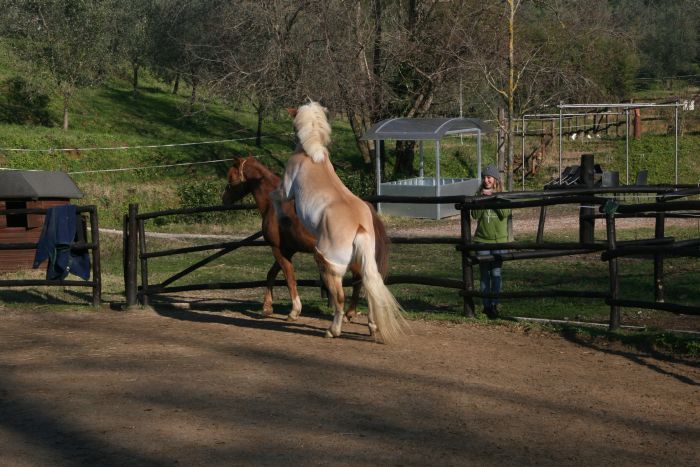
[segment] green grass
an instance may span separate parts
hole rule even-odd
[[[134,96],[127,79],[114,79],[104,86],[78,91],[70,108],[70,131],[62,131],[60,101],[54,94],[49,108],[55,124],[51,127],[0,124],[0,147],[33,149],[80,148],[84,150],[19,152],[0,149],[0,166],[9,168],[78,171],[139,167],[144,169],[72,176],[86,196],[80,203],[97,205],[102,227],[120,228],[129,203],[138,203],[141,212],[182,207],[192,200],[181,199],[179,188],[189,184],[205,187],[223,185],[228,162],[164,168],[151,167],[170,164],[213,161],[251,152],[279,173],[293,147],[290,119],[282,112],[265,120],[262,148],[254,145],[256,114],[224,103],[205,95],[193,115],[184,115],[189,88],[173,96],[168,86],[145,74],[139,92]],[[505,290],[511,291],[554,288],[607,290],[607,264],[592,256],[505,263]],[[391,254],[392,274],[418,274],[459,279],[461,275],[459,258],[453,247],[394,245]],[[425,286],[397,285],[390,287],[413,318],[463,320],[461,299],[456,291]],[[605,322],[609,309],[599,301],[544,299],[514,300],[503,304],[507,314],[516,316]],[[178,284],[210,281],[261,280],[273,259],[265,247],[243,252],[235,252],[183,279]],[[649,170],[649,183],[672,182],[673,176],[672,137],[659,134],[645,134],[641,141],[631,141],[630,171],[633,177],[639,169]],[[332,157],[341,178],[361,191],[373,169],[362,162],[348,124],[339,118],[333,124]],[[227,213],[211,223],[167,219],[148,225],[148,231],[229,234],[256,231],[260,223],[257,214]],[[441,146],[441,172],[444,177],[473,177],[477,169],[476,141],[472,137],[444,139]],[[51,303],[58,307],[88,302],[89,289],[34,289],[1,290],[0,299],[12,303]],[[122,245],[119,237],[102,235],[103,278],[106,300],[123,300]],[[669,259],[667,294],[683,303],[698,303],[698,262]],[[625,169],[625,138],[610,136],[599,141],[565,142],[565,152],[593,152],[606,170],[620,170],[622,180]],[[650,262],[643,260],[623,260],[622,296],[650,297]],[[680,183],[699,183],[700,165],[695,156],[700,150],[700,133],[691,124],[680,144]],[[176,258],[154,259],[148,263],[153,282],[158,282],[206,255],[199,253]],[[527,182],[527,188],[539,190],[559,167],[555,148],[549,154],[549,167]],[[10,54],[0,54],[0,81],[24,73]],[[318,276],[311,255],[298,255],[295,261],[301,278],[314,279]],[[306,309],[327,310],[316,289],[301,288]],[[483,164],[494,162],[495,142],[492,134],[483,140]],[[138,146],[222,140],[238,140],[219,144],[146,148],[133,148]],[[429,177],[435,173],[435,147],[425,144],[425,172]],[[436,221],[395,218],[388,221],[397,226],[434,225]],[[651,236],[654,230],[649,228],[620,233],[634,239]],[[176,241],[149,240],[149,249],[172,247]],[[700,227],[676,232],[669,228],[669,235],[700,236]],[[281,311],[290,305],[285,289],[278,290]],[[393,171],[393,145],[388,144],[387,175]],[[88,150],[96,147],[129,146],[128,150]],[[576,232],[558,234],[560,239],[575,240]],[[217,192],[213,190],[206,205],[218,203]],[[252,299],[259,300],[262,292],[258,290],[248,293]],[[517,140],[514,153],[522,151]]]
[[[504,291],[523,291],[555,289],[608,291],[607,266],[597,254],[570,257],[508,262],[503,265]],[[599,299],[538,298],[534,299],[502,300],[504,315],[546,319],[607,323],[610,309]],[[457,279],[461,278],[460,258],[454,247],[443,245],[404,245],[394,244],[390,253],[390,274],[419,275]],[[172,284],[177,285],[214,282],[262,280],[273,260],[268,247],[254,247],[232,252]],[[398,284],[389,287],[412,319],[448,320],[458,322],[469,321],[462,314],[462,301],[456,290],[425,286]],[[571,333],[573,328],[581,339],[598,339],[602,336],[641,348],[652,346],[690,355],[700,355],[697,338],[673,336],[666,332],[650,329],[634,332],[624,330],[613,333],[569,325],[552,327],[556,332]],[[700,292],[696,285],[700,280],[700,258],[666,259],[666,293],[669,301],[691,304],[700,303]],[[57,306],[59,310],[71,304],[89,303],[90,290],[79,288],[27,288],[0,290],[0,298],[3,302],[32,307],[39,303],[49,303]],[[113,235],[102,235],[102,257],[104,296],[105,301],[124,302],[124,285],[122,271],[121,238]],[[653,272],[652,261],[643,259],[626,259],[619,262],[622,280],[621,297],[626,298],[652,300]],[[183,255],[151,259],[148,264],[150,284],[156,284],[207,256],[207,251]],[[257,290],[192,292],[178,295],[201,300],[243,300],[261,303],[262,289]],[[300,292],[305,311],[331,313],[317,288],[301,287]],[[317,279],[318,275],[312,255],[298,254],[294,260],[298,279]],[[148,250],[153,251],[207,242],[148,238]],[[292,307],[285,287],[277,287],[276,292],[276,312],[285,313]],[[690,233],[686,227],[673,233],[680,237]],[[239,233],[252,233],[258,226],[254,222],[247,225],[251,230]],[[478,268],[474,268],[475,286],[478,287]],[[480,313],[476,320],[486,322]],[[363,300],[360,309],[367,309]],[[663,311],[648,311],[659,314]]]

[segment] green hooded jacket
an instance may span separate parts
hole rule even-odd
[[[473,239],[474,242],[487,243],[504,243],[508,241],[507,221],[510,214],[511,210],[506,207],[501,209],[494,209],[472,210],[470,216],[478,221],[477,227]]]

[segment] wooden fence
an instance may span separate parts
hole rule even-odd
[[[87,281],[77,280],[18,279],[0,280],[0,287],[31,286],[67,286],[88,287],[92,288],[92,303],[95,307],[101,304],[101,292],[102,286],[101,277],[99,226],[97,208],[93,205],[87,206],[77,206],[76,212],[81,215],[87,214],[89,218],[89,241],[71,243],[71,249],[88,249],[91,254],[91,279]],[[33,208],[35,209],[6,209],[0,210],[0,216],[8,215],[47,214],[48,209]],[[0,243],[0,250],[35,250],[38,244],[34,242],[23,242],[19,243]]]
[[[461,258],[461,277],[452,279],[412,275],[389,275],[386,284],[415,284],[454,289],[462,296],[464,315],[475,315],[474,297],[491,297],[475,289],[473,267],[480,263],[496,261],[514,261],[575,255],[598,254],[609,266],[609,288],[605,290],[566,290],[562,289],[502,292],[498,298],[513,299],[548,297],[572,297],[604,300],[610,307],[609,327],[614,330],[620,326],[620,306],[630,306],[690,314],[700,314],[700,307],[668,303],[663,293],[663,259],[667,256],[700,256],[700,238],[682,241],[664,235],[666,218],[700,216],[700,201],[681,200],[700,193],[700,189],[675,186],[646,186],[503,193],[490,197],[408,197],[380,196],[368,198],[369,202],[434,203],[454,203],[461,214],[461,227],[458,237],[390,237],[393,244],[443,244],[454,245]],[[221,282],[175,286],[171,284],[204,265],[230,252],[243,247],[265,245],[261,231],[242,240],[159,251],[147,251],[144,222],[162,216],[177,216],[216,211],[250,209],[254,206],[218,206],[139,213],[137,205],[131,205],[124,222],[125,256],[124,264],[127,305],[147,304],[150,297],[158,294],[197,290],[222,289],[240,289],[266,286],[267,281]],[[472,242],[471,210],[504,207],[514,209],[540,207],[540,218],[535,241],[482,244]],[[654,260],[654,277],[650,285],[655,291],[655,301],[647,302],[620,298],[620,278],[618,260],[623,257],[643,255]],[[543,234],[548,205],[581,205],[579,224],[589,226],[579,229],[579,241],[565,242],[546,242]],[[205,250],[216,250],[213,254],[195,263],[158,284],[149,284],[148,259]],[[617,239],[615,220],[624,217],[654,217],[656,221],[655,236],[649,239],[621,241]],[[657,202],[641,204],[618,204],[617,197],[641,194],[652,195]],[[590,225],[596,219],[606,219],[606,241],[594,241]],[[505,254],[476,256],[477,250],[507,250]],[[319,280],[298,280],[300,286],[320,286]],[[141,285],[137,285],[139,262],[141,271]],[[275,286],[283,286],[286,282],[277,280]]]

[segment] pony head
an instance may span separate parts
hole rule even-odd
[[[227,184],[222,194],[222,204],[227,205],[232,204],[241,199],[251,191],[251,189],[244,173],[246,162],[254,156],[249,155],[248,158],[240,157],[235,157],[233,164],[228,171],[227,178]]]
[[[331,128],[327,118],[327,109],[318,103],[312,101],[296,109],[289,109],[288,111],[294,118],[294,128],[301,147],[308,156],[316,163],[320,163],[329,155],[327,147],[330,142]]]

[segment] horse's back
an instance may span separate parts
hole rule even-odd
[[[340,264],[348,264],[352,258],[354,238],[360,230],[366,232],[374,239],[374,228],[371,210],[366,203],[356,196],[345,187],[335,172],[330,161],[326,160],[320,163],[315,163],[302,153],[293,155],[288,162],[285,178],[287,196],[295,197],[298,215],[307,228],[317,237],[317,248],[327,259]]]

